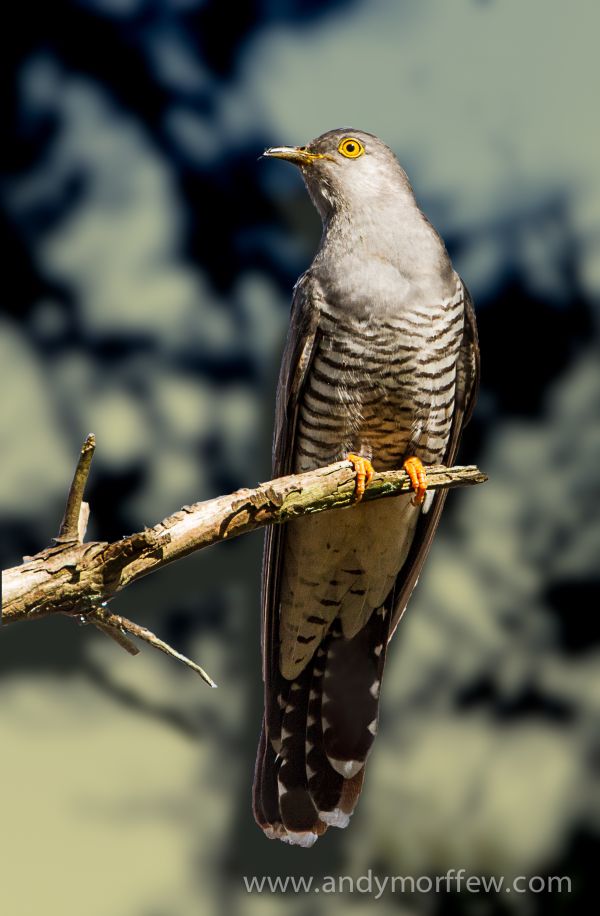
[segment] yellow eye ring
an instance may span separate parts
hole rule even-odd
[[[353,137],[345,137],[340,142],[338,146],[338,150],[344,157],[352,159],[357,158],[364,154],[365,148],[359,140]]]

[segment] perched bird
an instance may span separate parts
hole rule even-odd
[[[308,847],[330,826],[345,827],[360,795],[367,757],[377,731],[379,697],[387,646],[415,585],[439,521],[446,491],[428,492],[424,464],[452,463],[475,400],[479,361],[476,326],[470,295],[452,266],[443,242],[417,205],[409,180],[390,148],[374,135],[357,129],[335,129],[300,147],[273,147],[264,154],[296,163],[323,222],[323,235],[312,264],[295,284],[289,331],[279,379],[273,451],[273,476],[302,472],[349,457],[357,473],[357,505],[295,520],[267,530],[263,566],[262,633],[265,709],[254,780],[253,805],[256,820],[268,837]],[[416,493],[391,499],[359,503],[372,472],[406,467]]]

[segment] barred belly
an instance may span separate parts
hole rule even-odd
[[[408,455],[417,455],[427,464],[441,460],[446,449],[451,428],[455,389],[457,358],[464,320],[462,295],[424,314],[415,309],[396,318],[344,327],[342,316],[327,312],[323,315],[323,331],[313,361],[300,407],[294,469],[304,471],[341,459],[351,451],[372,459],[377,470],[399,467]]]

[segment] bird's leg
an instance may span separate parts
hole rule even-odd
[[[415,456],[411,456],[404,462],[403,467],[407,474],[409,475],[414,492],[413,505],[422,505],[428,485],[427,477],[425,467],[419,458]]]
[[[374,474],[374,470],[370,460],[353,453],[349,453],[345,458],[352,463],[356,474],[356,482],[355,493],[356,503],[361,500],[366,488],[372,479]]]

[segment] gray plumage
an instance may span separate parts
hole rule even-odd
[[[454,461],[462,429],[472,410],[478,375],[478,346],[470,295],[453,269],[441,238],[419,209],[407,177],[391,150],[375,136],[355,129],[332,130],[302,148],[274,148],[265,153],[297,163],[325,228],[313,263],[295,285],[290,327],[282,364],[277,400],[273,472],[275,476],[312,469],[341,459],[352,452],[372,460],[376,471],[400,467],[408,456],[418,456],[424,464]],[[422,507],[406,496],[297,520],[267,533],[263,573],[263,674],[265,682],[265,713],[254,783],[254,816],[268,836],[308,846],[330,825],[346,826],[360,792],[366,758],[376,733],[379,692],[387,644],[407,603],[437,527],[445,493],[428,494]]]

